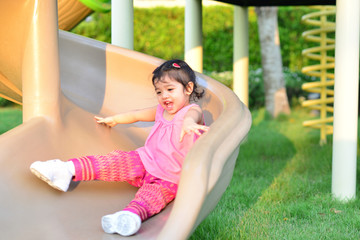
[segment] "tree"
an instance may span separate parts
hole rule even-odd
[[[280,48],[280,43],[277,18],[277,7],[256,7],[255,9],[257,16],[257,20],[261,50],[263,75],[265,90],[265,108],[274,118],[280,113],[290,114],[290,109],[287,96],[284,79],[282,68],[282,60]]]

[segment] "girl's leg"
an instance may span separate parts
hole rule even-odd
[[[135,195],[135,199],[123,210],[113,214],[107,215],[102,218],[102,224],[103,230],[107,233],[117,233],[123,236],[129,236],[135,234],[140,228],[141,222],[158,213],[169,203],[174,199],[177,191],[177,185],[173,183],[158,179],[147,173],[146,173],[143,184]]]
[[[144,180],[144,184],[140,188],[136,194],[135,197],[124,210],[134,213],[140,216],[141,220],[143,221],[158,213],[163,209],[175,198],[177,190],[177,185],[173,183],[156,178],[151,175],[147,173]]]
[[[72,179],[76,181],[96,180],[111,181],[125,181],[137,187],[141,187],[145,171],[144,167],[137,152],[133,151],[127,152],[117,150],[103,156],[91,156],[71,159],[67,162],[66,162],[60,160],[38,161],[31,164],[30,169],[35,175],[46,182],[51,186],[61,191],[66,192]]]
[[[126,152],[126,151],[115,150],[105,155],[99,155],[89,156],[72,159],[68,160],[73,162],[75,167],[75,174],[74,181],[87,181],[91,180],[114,181],[126,181],[133,185],[138,187],[142,185],[142,180],[145,173],[145,169],[137,152],[133,151]]]

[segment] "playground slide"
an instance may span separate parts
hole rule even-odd
[[[108,115],[153,105],[157,103],[151,81],[151,71],[163,61],[150,56],[86,38],[63,31],[57,32],[56,1],[34,1],[0,1],[0,22],[5,24],[0,25],[0,94],[23,105],[23,124],[0,136],[0,235],[2,239],[121,239],[121,236],[104,233],[101,228],[100,220],[103,215],[115,212],[123,208],[134,196],[137,189],[126,183],[111,183],[99,181],[72,183],[69,192],[63,193],[53,189],[32,175],[28,168],[33,161],[57,158],[64,160],[72,157],[106,153],[115,149],[131,150],[143,145],[151,127],[150,123],[138,123],[108,128],[98,124],[93,119],[94,115]],[[200,103],[205,112],[206,121],[212,129],[198,140],[185,159],[177,197],[164,211],[144,222],[139,232],[129,239],[186,239],[217,204],[231,179],[241,142],[245,137],[251,125],[251,117],[249,111],[238,99],[232,91],[219,83],[201,74],[197,74],[200,83],[206,90],[206,97]]]

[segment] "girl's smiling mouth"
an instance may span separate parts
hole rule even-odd
[[[164,104],[167,110],[169,110],[173,108],[173,103],[169,101],[165,101]]]

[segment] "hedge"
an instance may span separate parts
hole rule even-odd
[[[153,8],[134,8],[134,50],[164,59],[184,58],[184,7],[169,8],[161,7]],[[232,80],[233,32],[233,6],[215,6],[203,7],[203,25],[204,73],[220,81],[231,88]],[[315,80],[300,73],[300,69],[308,64],[300,54],[303,49],[307,48],[312,45],[304,41],[301,35],[305,30],[309,30],[309,27],[301,23],[301,17],[305,14],[314,11],[307,7],[279,7],[278,14],[278,21],[285,82],[290,103],[296,103],[300,96],[306,95],[301,89],[302,83]],[[249,62],[250,66],[249,81],[249,102],[250,108],[264,107],[264,90],[262,78],[260,46],[255,12],[254,8],[249,8]],[[74,28],[71,32],[106,42],[111,42],[111,13],[94,13],[84,21]],[[0,98],[0,107],[8,105],[8,101]]]
[[[167,8],[163,7],[157,7],[155,8],[135,8],[134,13],[134,49],[163,59],[184,58],[184,7]],[[233,34],[233,6],[211,6],[203,8],[203,38],[204,60],[204,69],[208,71],[215,71],[219,72],[232,70]],[[309,46],[301,36],[302,32],[310,28],[301,23],[301,16],[311,11],[308,7],[279,7],[278,18],[280,38],[283,62],[283,66],[288,68],[292,71],[299,71],[303,65],[303,58],[301,55],[301,51]],[[104,14],[98,13],[94,13],[88,20],[81,23],[72,31],[76,33],[103,41],[107,42],[111,42],[111,13]],[[258,38],[256,16],[254,8],[249,8],[249,60],[251,68],[257,68],[261,67],[261,61],[260,46]]]

